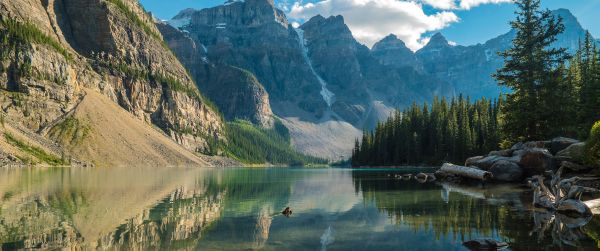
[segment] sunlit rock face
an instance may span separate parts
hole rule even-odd
[[[222,123],[218,115],[209,108],[198,92],[192,79],[178,60],[164,43],[151,17],[143,9],[137,1],[129,0],[112,1],[96,0],[57,0],[43,1],[17,0],[0,2],[0,15],[5,19],[22,25],[28,22],[37,33],[45,34],[44,42],[24,41],[13,37],[7,38],[0,46],[2,52],[0,78],[0,90],[16,93],[9,95],[3,92],[4,100],[12,100],[18,97],[24,105],[11,107],[6,110],[9,117],[36,132],[42,132],[52,126],[75,107],[88,90],[98,91],[144,122],[157,126],[181,145],[192,151],[203,151],[207,146],[205,135],[219,138],[222,134]]]

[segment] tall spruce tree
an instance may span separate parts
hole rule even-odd
[[[552,48],[551,45],[557,40],[556,36],[563,32],[564,26],[561,19],[556,19],[549,10],[540,10],[540,0],[517,0],[515,3],[519,9],[514,13],[518,16],[511,24],[516,33],[512,48],[499,54],[505,58],[505,65],[494,75],[500,84],[511,88],[513,92],[508,94],[503,107],[503,130],[507,138],[513,141],[542,139],[553,135],[549,129],[554,119],[554,114],[548,111],[553,108],[551,99],[558,97],[555,93],[559,90],[553,90],[555,78],[560,75],[559,67],[568,57],[565,48]]]
[[[599,54],[594,41],[589,32],[587,32],[582,46],[581,44],[577,55],[577,60],[572,67],[574,71],[578,71],[579,75],[577,79],[580,87],[579,94],[580,103],[579,112],[580,132],[582,133],[581,137],[586,138],[592,125],[595,121],[600,120],[600,63],[598,58]]]

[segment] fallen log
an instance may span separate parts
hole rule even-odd
[[[474,168],[470,167],[460,166],[449,163],[445,163],[441,168],[440,170],[447,173],[469,178],[474,179],[476,179],[484,181],[491,179],[493,176],[491,172],[489,172]]]

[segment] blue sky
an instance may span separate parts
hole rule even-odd
[[[358,40],[368,45],[388,34],[393,33],[406,42],[409,47],[416,49],[427,41],[428,36],[440,30],[450,41],[463,45],[469,45],[484,42],[489,39],[508,31],[509,27],[508,23],[513,17],[514,6],[506,2],[511,0],[326,0],[275,0],[276,4],[287,12],[290,19],[302,22],[316,14],[321,14],[325,16],[340,14],[344,16],[353,33]],[[572,11],[584,28],[589,29],[596,38],[600,38],[600,0],[542,0],[543,7],[551,9],[566,8]],[[140,0],[143,6],[160,19],[169,19],[185,8],[191,8],[200,9],[222,4],[225,0]],[[443,6],[452,3],[453,7]]]

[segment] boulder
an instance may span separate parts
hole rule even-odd
[[[525,175],[530,176],[543,174],[547,170],[554,170],[554,161],[553,157],[548,150],[540,148],[529,148],[516,152],[514,157],[520,158],[518,163],[523,169]]]
[[[573,162],[567,161],[562,161],[561,163],[561,167],[577,172],[579,171],[583,171],[591,169],[591,167],[585,165],[581,165]]]
[[[465,162],[465,166],[473,166],[475,162],[482,160],[482,159],[486,157],[482,156],[474,156],[476,157],[472,157],[468,158]]]
[[[515,150],[509,149],[505,149],[507,150],[491,151],[489,154],[489,156],[494,156],[507,157],[511,157],[514,151]]]
[[[558,137],[553,139],[552,138],[549,149],[552,154],[554,154],[554,155],[572,145],[581,142],[579,140],[563,137]]]
[[[523,180],[523,169],[517,164],[513,162],[506,160],[499,160],[493,164],[489,171],[492,173],[495,180],[509,182],[515,182]]]
[[[556,155],[556,159],[561,160],[565,160],[581,164],[585,163],[585,152],[586,146],[584,142],[579,142],[581,143],[576,143],[569,146],[565,149],[561,151],[559,151]]]
[[[524,148],[547,148],[550,146],[551,142],[552,141],[530,141],[525,143],[524,144]]]
[[[491,155],[489,156],[488,156],[473,162],[471,165],[487,171],[488,170],[497,162],[501,160],[512,161],[510,162],[519,163],[520,161],[520,156],[507,157]]]
[[[505,158],[506,157],[496,156],[488,156],[481,159],[474,162],[473,162],[471,166],[475,166],[483,170],[489,170],[494,163],[500,160]]]
[[[524,147],[524,143],[520,142],[519,142],[515,144],[509,149],[512,150],[522,150]]]

